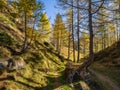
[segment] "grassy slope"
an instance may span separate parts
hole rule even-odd
[[[109,77],[111,80],[119,86],[120,86],[120,76],[119,78],[120,72],[120,46],[119,48],[120,44],[120,40],[119,42],[117,42],[110,47],[105,49],[105,50],[98,52],[95,56],[95,60],[96,62],[91,66],[91,70],[92,69],[97,72]]]
[[[33,44],[33,46],[23,54],[19,56],[25,60],[26,64],[26,67],[23,69],[10,72],[2,71],[4,73],[0,75],[0,89],[3,90],[73,90],[72,85],[65,84],[65,80],[63,79],[63,75],[65,67],[65,62],[61,62],[64,61],[64,57],[61,56],[57,54],[54,48],[50,44],[46,44],[43,42],[38,42],[35,44]],[[1,25],[0,29],[0,33],[6,33],[15,41],[10,45],[9,45],[10,47],[16,50],[20,50],[20,46],[22,45],[23,39],[23,34],[18,28],[18,26],[7,17],[3,14],[0,14],[0,25]],[[2,42],[2,44],[0,44],[0,60],[6,60],[6,58],[12,57],[11,51],[4,46],[5,45],[8,43]],[[82,81],[80,81],[80,82],[83,88],[88,88],[85,90],[89,90],[89,87]],[[9,38],[4,38],[7,39]]]
[[[65,59],[63,58],[57,54],[53,47],[49,44],[47,45],[43,43],[36,43],[38,44],[34,44],[28,51],[19,57],[22,57],[24,59],[27,64],[26,63],[26,68],[21,70],[14,71],[9,73],[5,71],[2,72],[5,72],[1,75],[0,76],[0,89],[4,89],[6,88],[8,90],[41,90],[39,89],[43,90],[42,87],[45,88],[43,87],[49,88],[53,87],[55,88],[53,84],[53,86],[49,85],[51,82],[53,78],[54,81],[55,73],[58,73],[59,77],[57,78],[61,78],[61,74],[65,67],[65,63],[60,61]],[[16,24],[13,22],[7,17],[3,14],[0,14],[0,25],[1,25],[0,29],[0,33],[7,33],[13,40],[14,38],[14,43],[11,44],[10,47],[16,49],[16,50],[19,49],[20,45],[22,45],[23,40],[23,36],[22,32],[18,29]],[[0,49],[1,47],[0,54],[0,60],[4,60],[7,58],[12,57],[10,50],[8,50],[5,46],[4,48],[5,43],[6,45],[8,44],[4,42],[3,41],[1,45],[0,43]]]
[[[116,68],[110,68],[102,66],[101,64],[97,62],[98,63],[94,63],[91,68],[95,71],[109,77],[113,82],[120,86],[120,79],[119,74],[120,76],[120,71],[115,69]]]
[[[119,70],[120,66],[120,41],[117,42],[111,46],[102,51],[101,51],[96,54],[95,55],[95,61],[99,61],[102,65],[109,67],[112,67],[117,69],[118,68]]]

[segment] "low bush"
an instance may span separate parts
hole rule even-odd
[[[0,33],[0,45],[13,45],[14,43],[14,39],[10,37],[7,33]]]

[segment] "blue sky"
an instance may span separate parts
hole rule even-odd
[[[57,1],[55,0],[40,0],[44,3],[45,7],[45,12],[46,12],[48,17],[50,20],[51,24],[55,23],[54,22],[54,18],[55,20],[56,15],[59,11],[59,9],[54,7],[57,5]]]

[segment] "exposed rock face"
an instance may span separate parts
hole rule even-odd
[[[8,62],[7,60],[3,61],[0,61],[0,70],[5,69],[7,68]]]
[[[13,60],[12,69],[20,69],[25,68],[26,64],[23,59],[24,58],[18,57],[14,57]]]
[[[13,70],[25,68],[26,64],[23,59],[23,58],[17,56],[12,58],[11,58],[7,60],[4,60],[0,61],[0,70]]]

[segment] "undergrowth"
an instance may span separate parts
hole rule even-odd
[[[120,86],[120,79],[119,74],[120,76],[120,71],[115,69],[116,68],[111,68],[105,67],[99,64],[95,64],[90,67],[97,72],[101,73],[106,76],[107,76],[114,82],[118,85]]]

